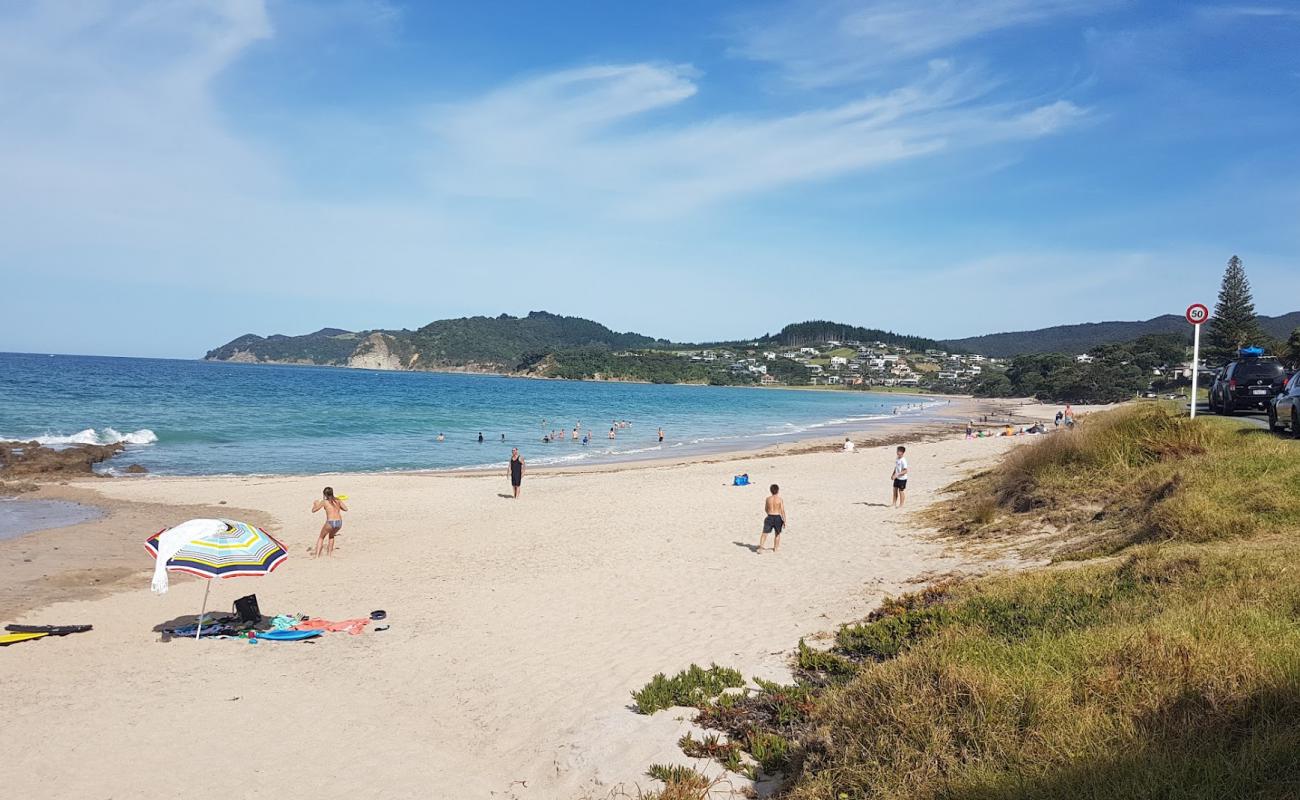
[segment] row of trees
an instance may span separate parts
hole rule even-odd
[[[1091,361],[1082,362],[1070,355],[1057,353],[1021,355],[1013,359],[1005,370],[988,370],[970,387],[973,394],[984,397],[1035,397],[1046,402],[1108,403],[1126,400],[1151,386],[1154,368],[1168,364],[1178,364],[1186,358],[1186,344],[1177,333],[1141,337],[1129,343],[1102,345],[1090,351]]]

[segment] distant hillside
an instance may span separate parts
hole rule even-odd
[[[953,350],[964,350],[994,357],[1009,357],[1022,354],[1057,352],[1071,354],[1085,353],[1098,345],[1127,342],[1142,336],[1162,334],[1184,334],[1191,340],[1191,327],[1182,316],[1169,314],[1144,321],[1119,321],[1057,326],[1035,330],[992,334],[961,339],[947,340],[942,344]],[[1300,324],[1300,311],[1276,317],[1259,316],[1259,321],[1265,332],[1272,337],[1284,339]]]
[[[594,321],[533,311],[526,316],[471,317],[436,321],[417,330],[376,330],[352,332],[330,327],[301,336],[247,334],[206,353],[205,360],[310,364],[385,369],[416,369],[467,368],[485,370],[510,371],[546,352],[572,348],[636,349],[667,345],[666,341],[631,333],[617,333]]]
[[[775,334],[767,334],[756,339],[740,341],[745,343],[754,342],[761,346],[795,347],[812,345],[832,341],[880,342],[913,350],[940,349],[941,343],[933,339],[821,320],[814,320],[787,325]]]

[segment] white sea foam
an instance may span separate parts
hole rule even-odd
[[[158,437],[152,430],[144,429],[126,433],[122,433],[111,427],[105,427],[101,433],[91,427],[70,435],[52,434],[24,439],[9,439],[5,441],[35,441],[39,444],[54,447],[78,445],[96,445],[122,443],[136,445],[148,445],[158,442]]]

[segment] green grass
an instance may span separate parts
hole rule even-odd
[[[1300,710],[1300,589],[1293,586],[1286,563],[1300,555],[1294,544],[1277,559],[1271,547],[1213,545],[1145,546],[1118,564],[1047,571],[973,583],[943,603],[947,620],[893,659],[863,662],[854,677],[820,690],[799,742],[798,766],[785,797],[799,798],[1228,797],[1285,797],[1300,789],[1300,732],[1290,722]]]
[[[638,711],[644,715],[675,706],[696,706],[722,693],[726,689],[744,686],[743,676],[737,670],[712,665],[708,670],[691,663],[689,668],[670,678],[661,673],[656,675],[641,690],[631,693]]]
[[[1010,452],[998,467],[956,485],[957,497],[937,514],[941,527],[957,538],[1022,533],[1031,528],[1057,530],[1061,557],[1083,557],[1112,553],[1132,544],[1156,541],[1206,541],[1268,535],[1300,528],[1300,463],[1293,444],[1265,432],[1215,417],[1190,420],[1163,404],[1146,404],[1087,417],[1072,430],[1058,432]]]
[[[1238,429],[1222,419],[1189,421],[1150,405],[1093,416],[1074,430],[1010,452],[998,469],[962,485],[949,513],[967,524],[966,535],[994,526],[1008,539],[1039,533],[1045,520],[1068,521],[1072,553],[1105,552],[1108,557],[964,582],[949,581],[888,602],[864,621],[840,628],[828,652],[799,643],[795,656],[797,683],[783,686],[756,680],[758,690],[701,701],[697,724],[721,733],[691,751],[721,761],[755,760],[762,774],[783,776],[777,796],[789,800],[1011,800],[1015,798],[1300,798],[1300,579],[1300,479],[1296,444]],[[990,519],[972,526],[976,503]]]

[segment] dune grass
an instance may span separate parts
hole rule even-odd
[[[1188,419],[1168,405],[1150,403],[1086,417],[1073,430],[1058,432],[1010,451],[999,466],[955,485],[956,499],[939,507],[935,516],[942,530],[959,539],[1021,534],[1035,528],[1054,531],[1055,555],[1066,559],[1109,554],[1138,543],[1164,541],[1199,542],[1274,534],[1300,528],[1300,465],[1293,442],[1219,418]]]
[[[1069,539],[1076,555],[1091,550],[1109,557],[967,582],[946,582],[888,602],[864,621],[841,628],[826,652],[800,642],[795,656],[797,683],[788,687],[758,681],[757,691],[700,699],[698,723],[727,737],[710,740],[729,760],[757,762],[760,774],[782,776],[781,797],[797,800],[1083,798],[1300,798],[1300,541],[1300,446],[1266,436],[1239,432],[1223,420],[1186,420],[1150,406],[1094,416],[1077,428],[1008,453],[1002,466],[959,486],[955,513],[970,515],[983,505],[1006,537],[1069,513]]]

